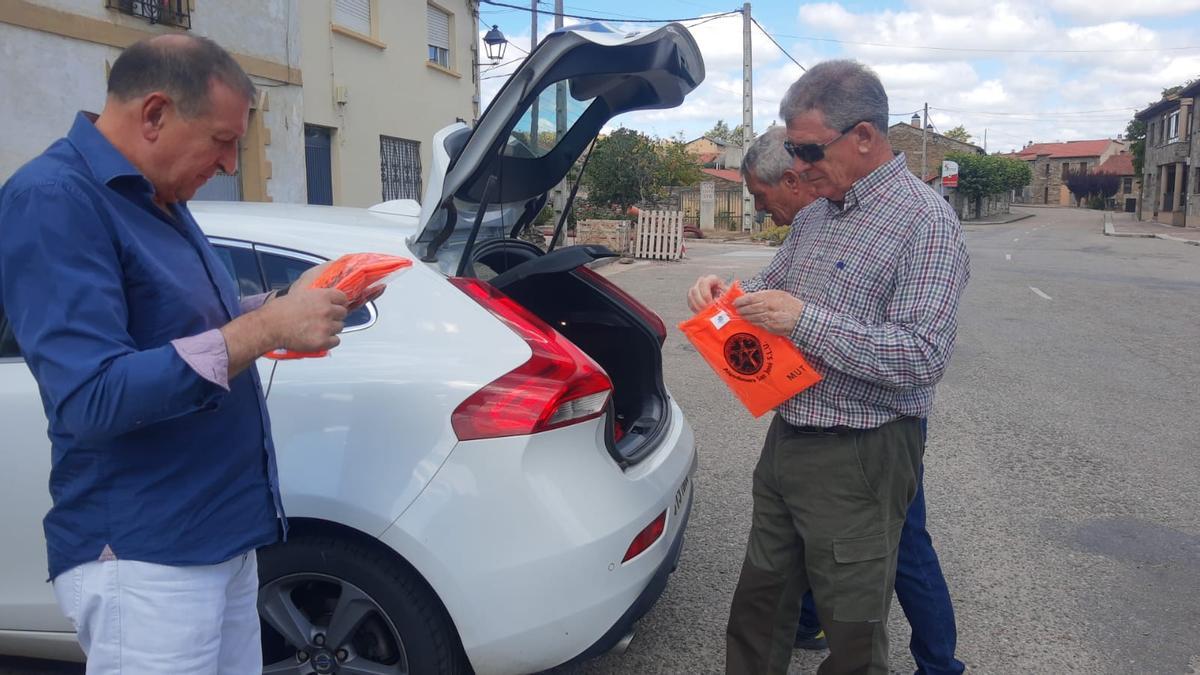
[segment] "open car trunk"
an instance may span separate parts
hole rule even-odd
[[[661,348],[666,333],[659,318],[610,282],[586,269],[588,262],[615,254],[602,247],[580,246],[546,252],[518,237],[546,205],[548,192],[564,180],[613,117],[630,111],[673,108],[704,80],[704,63],[695,40],[682,24],[669,24],[647,31],[621,32],[603,24],[586,24],[557,29],[544,39],[503,86],[473,129],[461,124],[445,128],[434,137],[429,184],[420,210],[421,231],[409,244],[421,260],[448,275],[483,279],[542,319],[595,360],[606,372],[613,385],[608,441],[610,454],[624,467],[637,462],[653,451],[669,420],[669,400],[663,383]],[[557,233],[565,226],[565,216],[560,216]]]
[[[509,240],[479,247],[472,268],[474,275],[487,281],[561,333],[604,368],[612,382],[613,389],[607,434],[610,453],[623,468],[639,461],[653,450],[669,419],[668,398],[662,375],[662,340],[665,336],[663,325],[653,313],[585,265],[593,260],[614,255],[602,246],[572,246],[543,255],[539,249],[524,242]]]

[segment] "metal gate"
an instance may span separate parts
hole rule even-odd
[[[421,196],[421,167],[419,150],[420,142],[380,135],[380,145],[382,197],[384,201],[396,199],[406,199],[419,200]]]
[[[306,124],[304,129],[307,190],[307,200],[309,204],[333,205],[332,179],[331,130],[326,127]]]

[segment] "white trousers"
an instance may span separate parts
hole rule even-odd
[[[135,561],[117,560],[89,562],[60,574],[52,583],[61,609],[76,628],[80,645],[87,656],[87,675],[175,675],[242,675],[262,672],[260,626],[256,603],[258,583],[256,554],[252,551],[216,565],[176,567]]]

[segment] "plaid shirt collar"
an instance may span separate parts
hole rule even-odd
[[[836,203],[827,200],[827,208],[831,217],[838,217],[848,213],[856,208],[868,205],[872,199],[882,192],[886,186],[891,185],[899,172],[908,171],[904,153],[899,153],[892,160],[877,168],[867,175],[855,182],[847,192],[841,208]]]

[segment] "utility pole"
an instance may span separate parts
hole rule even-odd
[[[985,154],[987,153],[987,135],[988,129],[986,128],[985,127],[984,142],[983,146]]]
[[[926,101],[924,105],[924,110],[922,130],[922,171],[921,180],[924,181],[928,175],[927,156],[927,136],[929,123],[928,120],[928,105]]]
[[[535,97],[532,104],[531,111],[530,147],[536,157],[539,143],[539,122],[538,97]],[[531,0],[531,41],[530,54],[536,49],[538,40],[538,19],[537,0]]]
[[[752,48],[751,35],[752,19],[750,2],[745,2],[742,9],[743,19],[743,95],[742,148],[743,156],[752,141],[753,135],[753,101],[752,78]],[[743,175],[743,197],[742,222],[743,232],[752,230],[754,219],[754,203]]]

